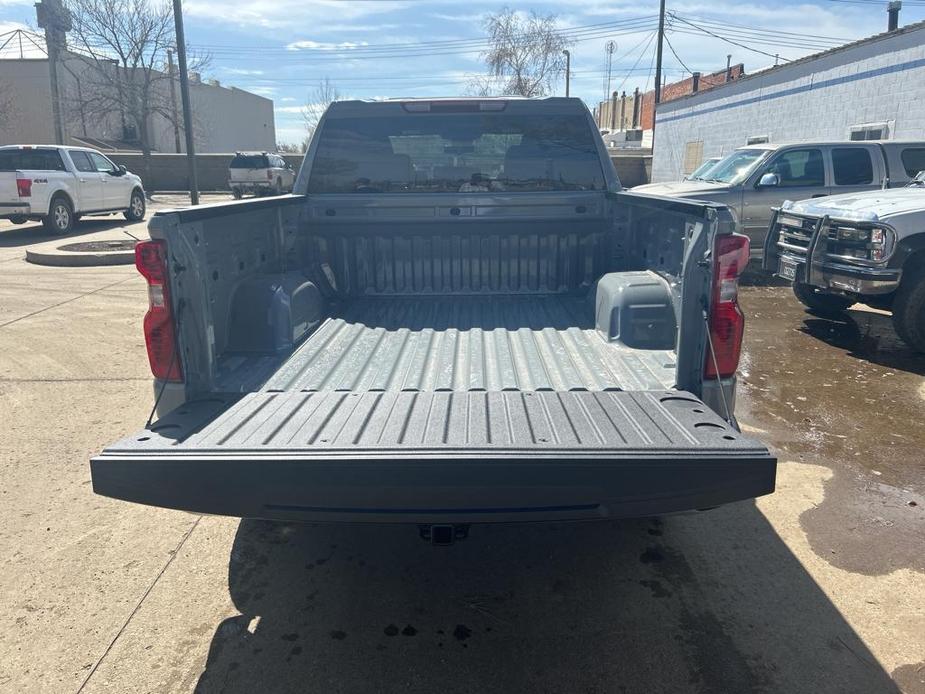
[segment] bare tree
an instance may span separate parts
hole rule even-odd
[[[307,133],[306,139],[302,146],[306,149],[322,116],[330,104],[343,98],[343,96],[328,77],[323,77],[315,89],[310,92],[307,103],[301,110]]]
[[[122,128],[122,139],[137,141],[142,152],[144,175],[150,181],[150,156],[152,149],[152,119],[157,115],[172,123],[178,122],[177,110],[170,96],[169,81],[171,77],[167,69],[167,50],[176,47],[171,3],[161,0],[68,0],[67,7],[71,14],[73,27],[70,34],[73,49],[84,64],[79,107],[83,117],[104,118],[118,117]],[[189,71],[199,73],[208,63],[208,57],[192,53],[188,62]]]
[[[482,56],[488,66],[490,77],[504,79],[500,92],[528,97],[542,96],[551,92],[555,82],[565,69],[563,51],[572,44],[556,27],[556,15],[540,15],[532,11],[528,17],[505,6],[499,13],[488,16],[484,23],[490,47]],[[495,91],[490,80],[478,79],[470,83],[469,89],[479,95],[488,95]]]
[[[283,153],[298,154],[304,151],[301,144],[285,143],[279,142],[276,146],[276,152]]]

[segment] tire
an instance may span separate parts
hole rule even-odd
[[[914,350],[918,352],[925,352],[925,273],[919,272],[901,285],[897,293],[893,304],[892,319],[895,330],[901,339]]]
[[[844,312],[848,308],[856,302],[841,296],[817,292],[812,286],[800,283],[794,283],[792,287],[795,297],[805,306],[817,312],[824,314],[836,314]]]
[[[243,197],[243,193],[241,189],[236,187],[232,189],[232,194],[234,198],[234,199],[239,200]]]
[[[74,216],[73,207],[68,198],[62,195],[57,195],[52,198],[49,210],[49,214],[43,218],[43,224],[47,230],[55,234],[61,235],[65,235],[71,232],[76,221]]]
[[[143,220],[146,212],[146,204],[143,192],[138,189],[133,190],[130,198],[129,207],[123,213],[125,219],[131,222],[137,222]]]
[[[26,223],[29,219],[25,216],[14,216],[9,218],[10,222],[15,225],[20,225]]]

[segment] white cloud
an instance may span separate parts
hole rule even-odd
[[[312,40],[300,40],[287,44],[286,48],[295,51],[308,49],[311,50],[335,50],[356,48],[369,45],[367,42],[353,42],[347,41],[336,43],[324,42],[320,42]]]
[[[480,26],[489,13],[485,12],[453,14],[439,13],[429,13],[429,17],[443,21],[468,23],[476,26]]]
[[[271,97],[278,92],[278,88],[274,87],[266,86],[250,86],[243,88],[250,92],[258,95],[267,97]]]
[[[252,28],[256,26],[281,29],[291,29],[295,26],[323,26],[327,23],[342,23],[405,9],[413,4],[408,0],[380,0],[373,2],[344,2],[337,0],[314,0],[310,3],[303,0],[190,0],[183,6],[187,16]]]
[[[259,76],[264,74],[264,70],[254,69],[249,69],[226,67],[222,67],[221,70],[226,73],[234,75],[249,76]]]

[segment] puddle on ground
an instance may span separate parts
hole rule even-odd
[[[856,306],[842,316],[829,318],[809,314],[793,297],[788,287],[751,286],[742,288],[740,296],[747,319],[745,347],[742,358],[736,410],[743,427],[780,452],[780,457],[829,467],[835,473],[826,486],[825,502],[801,516],[801,523],[815,551],[831,563],[858,573],[879,574],[906,567],[924,571],[921,558],[912,547],[925,543],[922,502],[925,481],[925,357],[910,350],[893,331],[890,315]],[[879,547],[876,558],[869,550],[871,546]]]
[[[748,426],[768,432],[760,437],[800,461],[834,465],[846,463],[864,470],[884,484],[925,493],[925,355],[916,354],[895,335],[889,316],[855,307],[842,318],[821,318],[804,311],[786,287],[744,287],[740,293],[747,320],[745,346],[740,367],[737,415]]]

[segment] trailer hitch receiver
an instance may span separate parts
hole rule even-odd
[[[433,525],[420,525],[419,530],[420,538],[434,545],[439,546],[449,546],[460,540],[467,539],[470,525],[466,524],[453,525],[451,524],[435,524]]]

